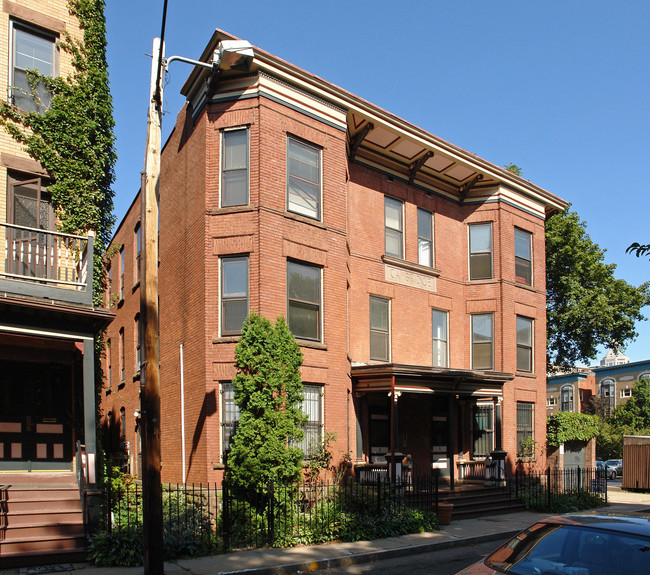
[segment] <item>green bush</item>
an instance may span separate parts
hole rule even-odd
[[[528,509],[538,511],[561,514],[595,508],[606,506],[607,504],[599,495],[586,490],[579,490],[562,494],[552,494],[550,504],[546,496],[531,498],[527,500],[524,496],[522,500]]]
[[[98,566],[120,566],[127,567],[143,565],[142,532],[141,524],[122,527],[116,527],[110,532],[106,531],[100,532],[93,536],[88,551],[88,559]]]

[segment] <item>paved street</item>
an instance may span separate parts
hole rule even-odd
[[[329,575],[357,575],[381,571],[382,575],[401,575],[407,571],[410,575],[452,575],[480,559],[495,549],[508,539],[501,541],[496,541],[418,554],[414,554],[402,557],[398,557],[382,561],[376,561],[354,565],[347,567],[320,570],[317,572]]]

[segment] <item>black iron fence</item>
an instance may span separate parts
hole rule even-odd
[[[433,513],[437,511],[438,495],[438,477],[411,478],[408,482],[396,484],[379,475],[372,481],[350,481],[340,485],[325,483],[279,486],[271,483],[263,487],[247,488],[232,486],[225,482],[221,485],[193,485],[167,484],[163,485],[163,528],[165,541],[170,541],[177,546],[217,553],[234,549],[312,544],[346,537],[346,530],[352,522],[398,521],[409,509]],[[103,530],[110,531],[117,529],[138,530],[142,524],[142,486],[138,481],[128,485],[115,482],[106,486],[104,496],[104,513]]]
[[[551,510],[555,500],[565,496],[586,493],[596,496],[607,502],[607,479],[605,473],[596,468],[575,468],[555,469],[548,468],[544,471],[517,470],[514,476],[507,476],[507,488],[511,495],[520,500],[529,508],[534,508]]]
[[[368,526],[386,525],[386,535],[381,535],[381,529],[372,531],[378,537],[392,535],[395,524],[414,520],[414,512],[426,513],[437,512],[440,493],[449,489],[437,475],[409,476],[399,482],[392,482],[385,474],[373,473],[343,484],[322,483],[279,486],[271,483],[262,487],[245,488],[228,484],[192,485],[168,484],[163,485],[163,527],[165,546],[174,549],[177,555],[219,553],[235,549],[266,547],[287,547],[300,544],[313,544],[337,540],[354,540],[355,535],[369,533]],[[576,469],[558,470],[548,469],[542,472],[520,471],[506,477],[504,489],[514,498],[520,499],[530,508],[551,509],[554,499],[562,495],[588,492],[607,500],[607,479],[595,469]],[[135,533],[142,528],[142,485],[137,482],[128,485],[114,480],[103,490],[103,531],[124,530]]]

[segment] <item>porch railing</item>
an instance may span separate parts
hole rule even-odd
[[[64,294],[61,299],[86,303],[92,296],[92,272],[93,234],[86,237],[20,226],[8,223],[0,223],[0,279],[3,291],[12,292],[11,281],[29,282],[20,284],[20,293],[48,297],[48,289],[54,288]],[[35,293],[29,293],[29,285],[34,286]],[[76,297],[72,294],[84,294]]]
[[[458,475],[458,479],[467,481],[478,480],[486,480],[486,464],[485,460],[463,460],[461,461],[457,461]]]

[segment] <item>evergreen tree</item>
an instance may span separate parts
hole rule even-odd
[[[275,324],[253,312],[244,322],[241,337],[235,348],[235,365],[238,371],[233,380],[235,395],[234,400],[239,408],[240,415],[227,458],[227,475],[232,484],[243,486],[265,486],[269,481],[285,484],[297,481],[301,475],[302,450],[294,444],[304,439],[301,427],[306,423],[306,417],[299,408],[303,398],[303,387],[299,371],[303,358],[302,354],[283,317],[278,317]]]

